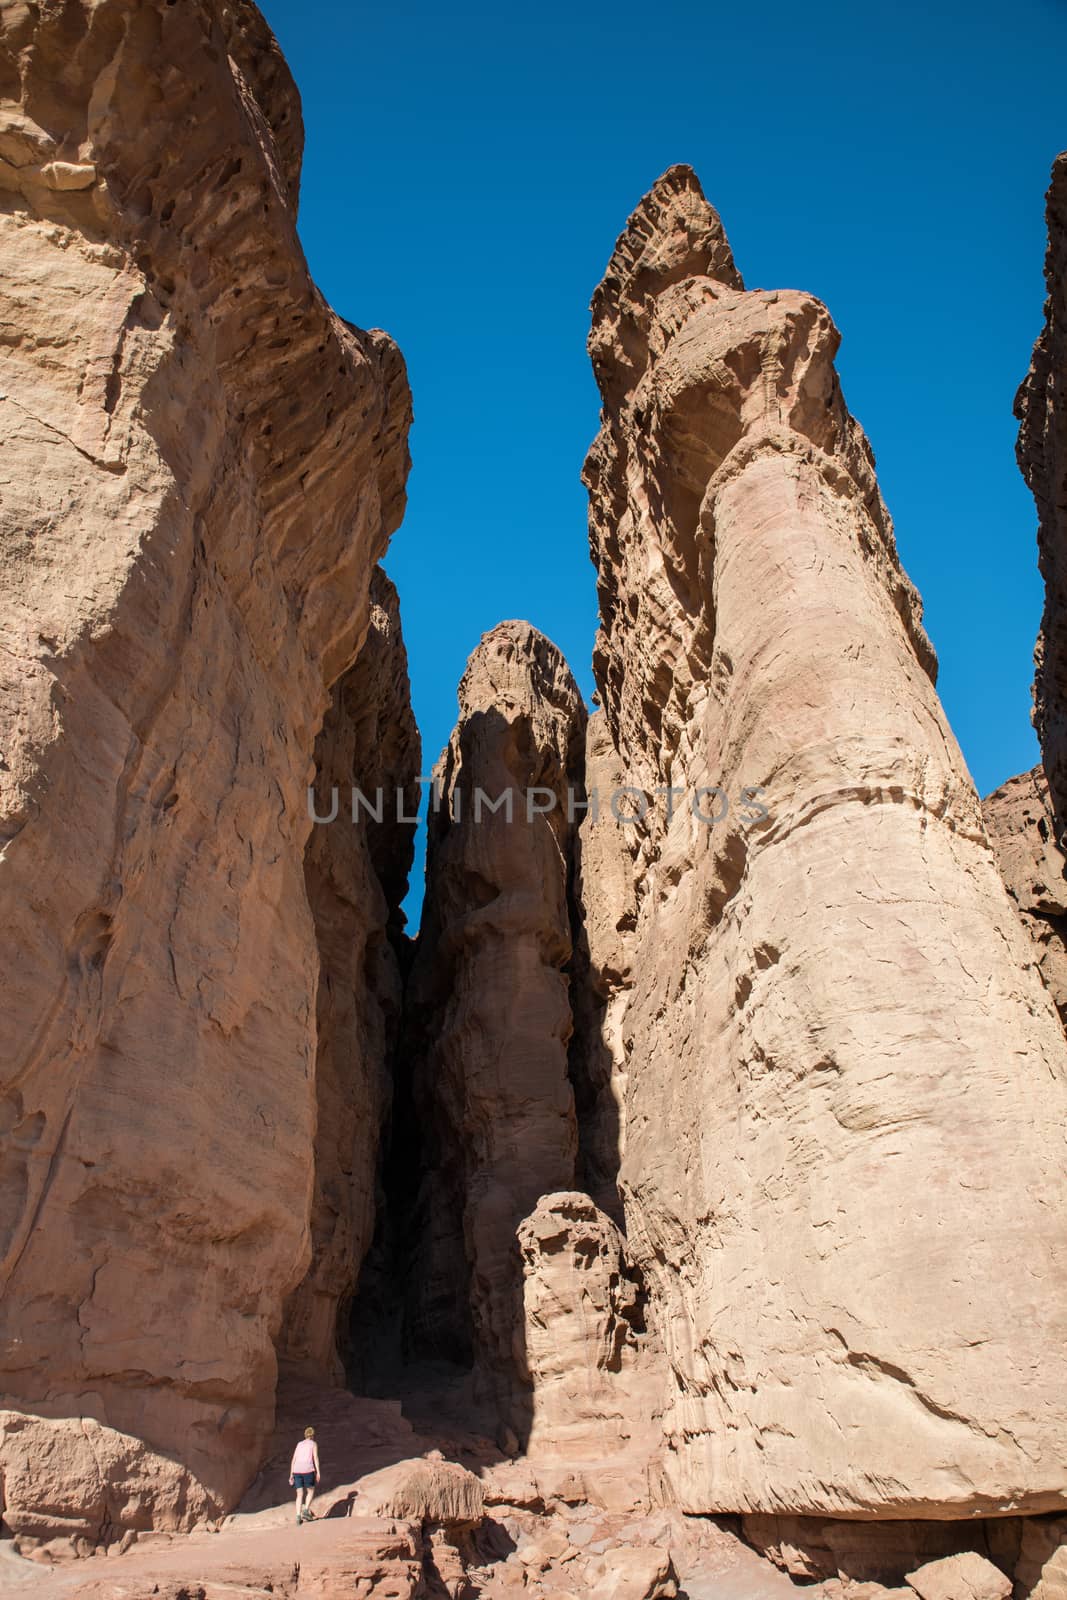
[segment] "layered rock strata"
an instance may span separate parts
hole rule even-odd
[[[574,1098],[567,1071],[571,1024],[567,971],[572,952],[569,886],[581,788],[586,708],[559,650],[527,624],[506,622],[486,634],[472,656],[459,689],[460,719],[434,776],[439,800],[430,817],[426,900],[408,998],[417,1048],[414,1093],[426,1169],[417,1206],[417,1248],[409,1280],[410,1338],[416,1351],[472,1360],[505,1410],[519,1377],[523,1278],[515,1230],[543,1195],[573,1186],[577,1149]]]
[[[306,788],[330,686],[354,661],[368,628],[370,575],[402,513],[410,401],[401,357],[386,335],[360,332],[333,315],[311,282],[295,231],[301,140],[299,100],[273,38],[253,5],[122,0],[116,5],[4,6],[0,12],[0,429],[2,433],[0,803],[2,1230],[0,1405],[47,1419],[90,1418],[116,1433],[107,1457],[121,1464],[139,1438],[157,1453],[147,1468],[111,1473],[104,1520],[147,1515],[143,1481],[169,1466],[176,1523],[232,1503],[256,1466],[272,1420],[276,1348],[285,1300],[309,1268],[316,1118],[316,927],[305,884]],[[78,1483],[96,1482],[93,1440],[77,1420],[68,1426],[68,1465],[50,1514],[79,1518]]]
[[[1065,151],[1055,161],[1047,197],[1048,247],[1045,266],[1047,292],[1045,325],[1035,344],[1030,371],[1016,398],[1016,414],[1020,422],[1017,452],[1020,467],[1035,497],[1039,521],[1038,540],[1040,568],[1046,584],[1045,608],[1035,654],[1035,719],[1057,823],[1057,839],[1062,843],[1067,822],[1067,404],[1062,391],[1067,369],[1067,155]]]
[[[311,1211],[312,1263],[305,1279],[288,1302],[278,1354],[310,1374],[342,1382],[347,1331],[346,1310],[372,1239],[376,1217],[379,1156],[384,1126],[392,1105],[392,1069],[400,1029],[403,983],[398,947],[403,937],[402,903],[413,853],[421,746],[411,707],[407,664],[395,588],[379,568],[371,584],[370,627],[356,664],[337,682],[315,749],[315,825],[305,853],[305,877],[320,961],[316,1005],[316,1084],[315,1185]]]
[[[823,306],[797,291],[744,292],[720,223],[689,168],[671,168],[632,215],[594,298],[590,351],[603,399],[602,427],[586,466],[602,622],[594,663],[610,738],[630,784],[657,795],[633,844],[636,884],[614,905],[590,899],[585,932],[593,969],[618,971],[620,930],[626,930],[626,986],[606,985],[623,1147],[618,1176],[630,1257],[643,1277],[665,1358],[667,1466],[686,1509],[901,1518],[1048,1510],[1063,1503],[1065,1297],[1062,1272],[1067,1086],[1063,1033],[989,849],[978,801],[934,690],[935,661],[876,484],[870,448],[845,406],[832,364],[839,338]]]

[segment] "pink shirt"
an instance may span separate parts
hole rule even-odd
[[[303,1439],[297,1445],[294,1451],[290,1471],[294,1473],[304,1473],[316,1471],[315,1450],[315,1442],[310,1439]]]

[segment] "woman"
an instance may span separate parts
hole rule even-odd
[[[289,1479],[290,1485],[296,1487],[296,1521],[298,1525],[306,1521],[315,1520],[310,1509],[314,1492],[320,1477],[320,1467],[318,1451],[313,1427],[308,1427],[293,1453]]]

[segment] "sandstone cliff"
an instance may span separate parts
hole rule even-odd
[[[1034,347],[1031,369],[1015,400],[1020,426],[1017,450],[1019,464],[1036,500],[1039,520],[1039,564],[1046,583],[1045,609],[1035,655],[1035,720],[1061,841],[1067,822],[1067,406],[1062,393],[1063,376],[1067,369],[1067,155],[1065,151],[1055,162],[1047,198],[1048,250],[1046,258],[1046,323]]]
[[[386,335],[360,332],[333,315],[312,284],[295,232],[302,127],[298,99],[274,40],[252,4],[147,0],[32,6],[8,0],[0,10],[0,429],[3,435],[0,696],[0,910],[5,930],[0,1035],[3,1207],[0,1403],[11,1409],[0,1458],[16,1447],[21,1415],[93,1418],[115,1433],[103,1454],[76,1422],[49,1515],[58,1525],[182,1523],[234,1499],[256,1466],[272,1424],[275,1352],[285,1301],[309,1268],[316,1118],[316,924],[305,884],[306,788],[331,683],[354,661],[368,627],[370,574],[402,512],[410,403],[402,361]],[[379,944],[386,913],[378,900],[360,937]],[[362,1198],[347,1219],[355,1251],[364,1226]],[[328,1315],[306,1337],[322,1357]],[[100,1460],[114,1465],[101,1501]],[[326,1192],[316,1191],[316,1244]],[[170,1473],[167,1492],[144,1485]]]
[[[486,1388],[507,1411],[521,1377],[522,1271],[515,1230],[543,1195],[573,1186],[578,1137],[567,1061],[571,1022],[566,971],[572,952],[569,888],[577,810],[568,819],[568,790],[579,801],[586,708],[559,650],[527,624],[507,622],[485,635],[469,661],[459,692],[460,718],[435,774],[441,801],[430,819],[425,907],[409,992],[416,1047],[414,1096],[423,1145],[424,1173],[415,1221],[416,1255],[409,1280],[409,1338],[419,1354],[443,1353],[474,1362]]]
[[[832,364],[839,338],[823,306],[804,293],[744,291],[721,226],[689,168],[671,168],[629,220],[594,299],[590,351],[603,398],[602,427],[586,466],[602,623],[594,660],[608,731],[628,783],[662,793],[631,841],[635,883],[585,901],[589,967],[599,974],[612,1069],[589,1074],[608,1084],[620,1123],[620,1187],[630,1259],[643,1276],[664,1366],[668,1470],[687,1509],[941,1518],[1063,1504],[1065,1302],[1062,1255],[1067,1089],[1062,1031],[989,848],[978,801],[934,691],[934,661],[913,589],[901,569],[865,436],[846,410]]]

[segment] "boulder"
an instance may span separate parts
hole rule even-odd
[[[484,1493],[479,1479],[466,1469],[452,1462],[417,1459],[402,1461],[359,1479],[357,1506],[359,1514],[419,1521],[454,1531],[474,1527],[484,1516]]]
[[[678,1585],[671,1558],[668,1552],[652,1549],[617,1547],[585,1562],[584,1577],[588,1593],[595,1594],[598,1600],[668,1600],[678,1594]]]
[[[907,1575],[907,1584],[924,1600],[1006,1600],[1012,1591],[1012,1581],[998,1568],[974,1551],[966,1551],[925,1565]]]

